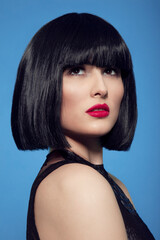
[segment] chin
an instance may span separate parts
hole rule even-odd
[[[110,123],[102,123],[104,124],[96,123],[87,125],[83,124],[79,125],[78,123],[77,125],[73,127],[74,123],[72,126],[68,126],[65,128],[63,128],[63,131],[64,135],[75,139],[83,137],[87,138],[87,137],[91,138],[92,137],[96,138],[101,137],[109,133],[113,127],[114,126],[114,122]]]
[[[82,137],[82,135],[86,137],[86,138],[88,137],[92,137],[96,138],[94,137],[98,138],[103,136],[107,134],[111,131],[112,128],[107,128],[109,129],[93,129],[95,130],[91,129],[89,132],[89,128],[86,132],[82,132],[76,135],[81,135]]]
[[[90,126],[88,129],[88,134],[90,131],[91,136],[92,134],[96,136],[101,136],[105,135],[111,131],[114,125],[113,123],[113,125],[105,124],[104,126],[104,124],[100,126]]]

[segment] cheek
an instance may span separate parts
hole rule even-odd
[[[118,100],[120,106],[122,99],[124,95],[124,87],[123,83],[122,83],[117,92],[117,102]]]
[[[61,124],[64,128],[73,123],[73,120],[77,118],[78,110],[79,109],[80,111],[80,106],[79,104],[81,103],[83,96],[79,94],[79,88],[75,88],[74,84],[69,84],[71,85],[64,85],[62,91],[62,97],[61,114]]]
[[[65,111],[69,110],[75,106],[79,101],[80,100],[79,98],[78,89],[76,89],[71,85],[67,86],[64,86],[62,90],[62,111],[65,110]]]
[[[112,97],[113,101],[116,105],[119,109],[119,105],[120,106],[124,93],[124,87],[122,82],[119,82],[119,84],[115,85],[113,90],[112,88],[111,94],[112,92]]]
[[[115,122],[116,122],[116,121],[118,117],[120,108],[121,102],[123,98],[124,92],[124,88],[123,83],[119,84],[121,83],[118,84],[113,87],[115,88],[112,88],[110,99],[111,99],[111,108],[113,115],[112,115]]]

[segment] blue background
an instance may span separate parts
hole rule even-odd
[[[105,168],[124,182],[130,193],[137,210],[142,218],[147,224],[157,239],[160,239],[160,164],[159,162],[160,150],[159,138],[160,134],[160,93],[160,59],[160,1],[150,0],[83,0],[78,1],[74,0],[22,0],[0,0],[0,82],[1,80],[0,89],[0,148],[1,152],[0,167],[0,239],[11,240],[11,239],[20,240],[25,239],[27,207],[31,184],[44,160],[47,151],[40,151],[27,152],[18,151],[13,141],[10,126],[10,117],[12,96],[18,64],[26,46],[31,38],[42,25],[56,17],[69,12],[88,12],[98,15],[112,23],[119,31],[125,40],[130,50],[132,55],[137,86],[139,117],[135,136],[132,147],[129,152],[121,152],[104,151],[104,160]]]

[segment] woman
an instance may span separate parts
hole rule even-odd
[[[105,170],[103,165],[102,148],[117,150],[128,150],[133,139],[137,118],[137,110],[135,84],[131,57],[125,42],[114,27],[99,17],[89,14],[70,13],[60,17],[48,23],[38,31],[29,44],[23,56],[19,66],[13,99],[12,114],[12,126],[13,136],[18,148],[23,150],[44,149],[52,149],[33,184],[30,197],[27,224],[27,239],[56,240],[79,240],[88,239],[97,240],[154,239],[149,230],[138,215],[133,205],[129,194],[126,188],[120,181]]]

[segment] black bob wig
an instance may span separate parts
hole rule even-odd
[[[110,67],[120,70],[124,86],[124,95],[121,103],[119,115],[115,125],[111,131],[100,139],[103,147],[112,150],[128,150],[133,139],[137,120],[137,109],[135,84],[131,56],[127,46],[117,30],[107,22],[97,16],[85,13],[78,14],[76,13],[70,13],[57,18],[44,25],[35,35],[30,42],[26,49],[19,65],[13,98],[11,120],[12,131],[14,139],[18,148],[22,150],[44,149],[53,148],[63,149],[70,147],[63,133],[60,122],[62,91],[61,93],[63,70],[67,67],[86,64],[90,64],[99,67]]]

